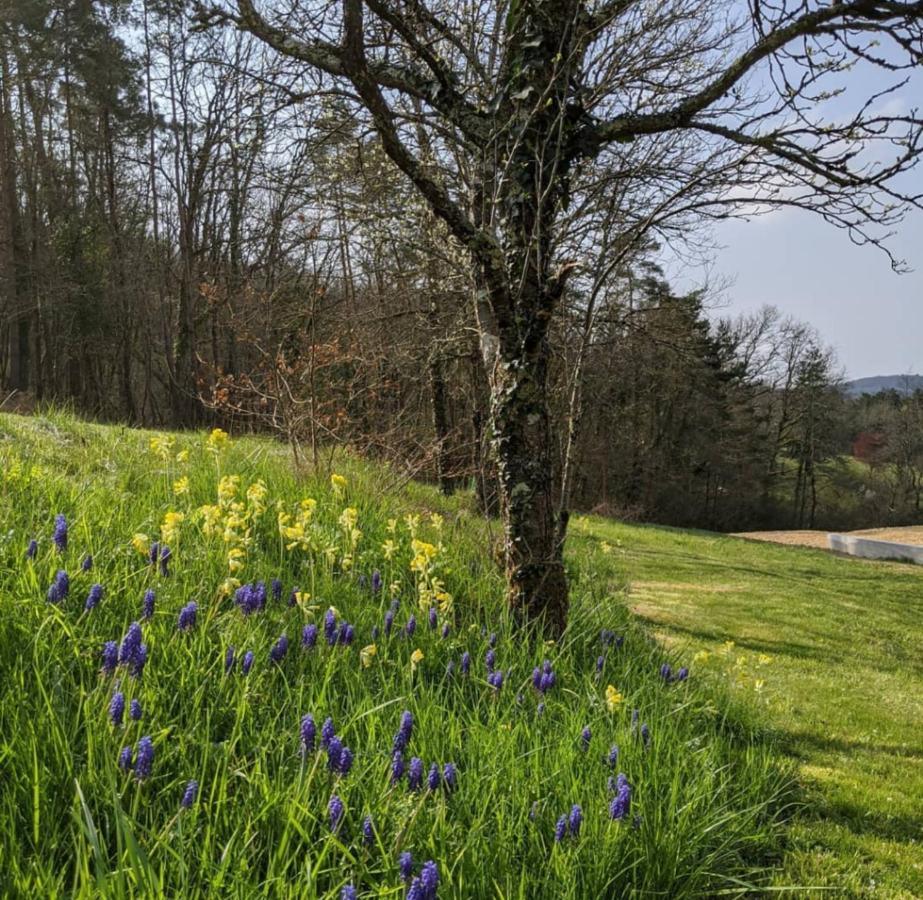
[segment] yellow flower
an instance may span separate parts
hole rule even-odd
[[[358,519],[358,510],[353,507],[346,507],[343,511],[339,518],[339,524],[345,531],[349,532],[356,526]]]
[[[361,664],[365,669],[371,666],[373,659],[377,653],[377,647],[375,644],[371,644],[364,647],[360,650],[360,660]]]
[[[156,436],[151,438],[149,443],[150,449],[166,461],[172,454],[172,449],[175,442],[174,438],[167,436]]]
[[[206,448],[217,455],[229,444],[229,435],[223,430],[219,428],[214,428],[206,440]]]
[[[243,568],[246,554],[244,550],[240,548],[231,548],[227,554],[229,572],[234,573]]]
[[[764,681],[761,679],[756,679],[753,686],[756,693],[761,693],[764,687]]]
[[[693,663],[703,663],[709,660],[711,654],[706,650],[699,650],[693,657]]]
[[[421,661],[425,658],[423,653],[418,647],[411,656],[411,668],[414,672]]]
[[[730,654],[735,646],[735,641],[726,641],[723,646],[722,652],[726,654]]]
[[[178,496],[188,494],[190,485],[189,478],[184,476],[174,482],[173,489],[174,494]]]
[[[168,511],[165,515],[161,528],[161,538],[164,543],[171,544],[175,542],[179,536],[180,526],[186,517],[183,513],[172,511]]]
[[[393,540],[388,539],[383,542],[382,549],[386,560],[390,560],[398,549],[397,546]]]
[[[240,581],[237,579],[229,577],[223,581],[219,588],[219,594],[223,597],[231,596],[240,585]]]
[[[764,654],[760,654],[758,658],[759,664],[763,665],[767,664],[771,662],[771,656]]]
[[[185,449],[177,453],[176,457],[176,461],[180,463],[186,463],[189,458],[189,449]]]
[[[623,695],[611,684],[607,686],[605,693],[607,709],[611,712],[614,712],[621,704],[623,700]]]
[[[303,606],[308,604],[311,598],[311,594],[307,592],[299,591],[294,592],[294,598],[296,603]]]
[[[337,496],[342,496],[346,489],[348,484],[347,479],[343,476],[335,473],[330,476],[331,485],[334,491]]]
[[[432,513],[430,517],[430,521],[432,526],[437,530],[441,530],[444,522],[444,517],[437,513]]]
[[[240,483],[240,475],[226,475],[221,478],[218,485],[218,494],[219,502],[228,503],[235,497],[238,491]]]
[[[397,518],[389,518],[387,524],[387,529],[389,533],[394,534],[396,530],[398,522]]]
[[[137,533],[133,535],[131,542],[132,547],[138,552],[145,555],[149,554],[150,546],[150,538],[145,534],[141,533]]]
[[[197,510],[203,519],[203,531],[208,537],[216,534],[220,526],[222,511],[218,505],[204,505]]]
[[[412,537],[414,535],[419,527],[420,519],[420,515],[408,514],[403,518]]]

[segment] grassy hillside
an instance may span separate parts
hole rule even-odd
[[[688,664],[687,654],[667,655],[633,624],[618,592],[619,578],[595,543],[573,556],[574,607],[569,631],[553,645],[510,632],[484,526],[460,499],[448,504],[427,488],[399,484],[387,471],[336,458],[333,472],[298,479],[283,451],[268,442],[207,440],[201,433],[173,437],[86,425],[64,417],[0,418],[0,886],[12,896],[331,897],[420,895],[438,871],[439,897],[686,897],[740,892],[771,877],[787,783],[769,748],[707,679],[665,680],[660,666]],[[169,545],[168,559],[148,562],[152,542]],[[329,716],[336,737],[321,749],[322,724]],[[407,875],[424,883],[403,882],[399,857],[412,853]],[[545,661],[554,678],[532,686]],[[406,771],[394,780],[394,746]],[[112,641],[119,658],[106,663],[105,643]]]
[[[630,579],[629,602],[633,611],[652,624],[658,636],[684,658],[694,658],[693,671],[727,683],[737,699],[760,709],[783,737],[786,749],[797,760],[809,802],[791,828],[784,869],[775,878],[777,885],[823,886],[835,896],[923,898],[923,568],[835,557],[820,551],[755,543],[728,537],[651,527],[625,527],[602,519],[577,520],[575,551],[591,559],[618,584]]]

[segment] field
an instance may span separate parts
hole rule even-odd
[[[486,527],[462,496],[448,503],[427,487],[399,484],[390,472],[341,456],[328,471],[299,476],[283,450],[270,442],[196,433],[172,436],[88,425],[65,416],[0,417],[0,879],[4,897],[177,897],[686,897],[749,893],[779,877],[784,823],[792,808],[791,769],[748,709],[706,665],[655,643],[624,603],[627,567],[579,532],[571,560],[574,601],[569,630],[556,643],[510,631]]]
[[[583,553],[594,551],[618,583],[629,577],[631,609],[650,624],[660,641],[685,657],[699,660],[692,671],[710,670],[714,678],[724,679],[738,701],[763,710],[789,756],[797,762],[805,803],[791,825],[783,868],[774,876],[775,886],[802,886],[795,894],[811,895],[808,888],[824,888],[835,897],[922,897],[923,889],[923,569],[914,566],[843,558],[821,551],[753,542],[731,537],[650,527],[626,527],[600,519],[580,520],[574,530]]]

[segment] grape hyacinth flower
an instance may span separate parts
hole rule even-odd
[[[135,774],[139,781],[148,778],[152,771],[154,756],[154,748],[150,736],[145,736],[139,739],[135,765]]]
[[[405,627],[405,632],[408,637],[412,637],[415,632],[416,628],[416,617],[412,613],[410,617],[409,617]]]
[[[118,658],[119,654],[117,641],[106,641],[103,646],[102,655],[102,669],[103,673],[110,675],[114,673],[118,663]]]
[[[682,682],[687,680],[689,673],[689,669],[686,667],[681,667],[678,671],[675,677],[675,681]]]
[[[149,551],[149,564],[152,566],[156,566],[160,555],[160,543],[155,541],[151,545]]]
[[[181,609],[178,618],[178,627],[180,631],[191,631],[196,625],[198,607],[196,602],[192,601]]]
[[[169,570],[169,565],[172,555],[170,548],[165,545],[161,548],[160,555],[160,575],[163,577],[169,577],[170,573]]]
[[[137,622],[133,622],[129,627],[121,643],[119,651],[119,663],[125,665],[129,665],[135,660],[142,642],[142,634],[141,627]]]
[[[645,749],[649,747],[651,738],[649,726],[645,723],[642,723],[640,730],[640,736],[645,747]]]
[[[144,594],[142,604],[142,620],[149,620],[153,617],[155,608],[155,592],[151,589],[147,589]]]
[[[378,625],[373,625],[371,631],[371,636],[372,642],[376,642],[379,638],[380,630]]]
[[[556,843],[560,843],[565,837],[567,833],[568,821],[566,815],[562,815],[556,822],[554,834],[554,839]]]
[[[461,657],[461,670],[463,675],[467,676],[470,671],[471,658],[469,651],[464,651]]]
[[[665,662],[660,668],[660,675],[663,680],[668,683],[672,680],[672,671],[670,665]]]
[[[133,755],[131,746],[125,746],[120,752],[118,759],[118,765],[119,769],[125,772],[130,771],[133,766]]]
[[[341,757],[343,750],[343,745],[339,738],[334,736],[329,741],[326,748],[328,760],[327,761],[328,768],[331,772],[335,772],[339,771]]]
[[[438,764],[434,762],[431,766],[428,774],[427,783],[430,790],[434,792],[439,788],[441,781],[441,776]]]
[[[409,711],[404,711],[401,716],[399,728],[395,735],[393,742],[393,751],[402,751],[406,749],[411,738],[414,722],[412,713]]]
[[[418,877],[414,877],[411,882],[407,892],[405,900],[425,900],[425,895],[421,879]]]
[[[392,754],[391,773],[391,783],[396,784],[400,782],[403,777],[405,770],[405,766],[403,756],[399,751]]]
[[[130,718],[134,721],[139,721],[143,715],[142,705],[138,699],[133,698],[130,702],[129,711]]]
[[[390,637],[393,628],[395,613],[389,609],[386,613],[384,619],[384,633],[386,637]]]
[[[574,804],[571,809],[568,821],[569,829],[571,836],[575,837],[579,836],[579,834],[583,818],[582,808],[579,804]]]
[[[109,706],[109,717],[112,724],[117,727],[122,726],[125,708],[125,698],[123,692],[115,692],[112,696]]]
[[[89,572],[93,567],[93,558],[91,554],[86,554],[83,558],[81,562],[81,570],[84,572]]]
[[[490,648],[495,648],[498,638],[496,633],[491,633],[488,641]]]
[[[625,818],[629,814],[631,803],[632,789],[625,775],[620,773],[616,780],[615,788],[617,793],[609,805],[609,814],[611,819],[619,821]]]
[[[335,615],[331,609],[328,609],[324,618],[324,634],[328,645],[333,646],[337,640],[337,632]]]
[[[545,702],[540,702],[537,706],[536,711],[539,716],[543,715],[545,710]]]
[[[314,751],[316,743],[316,725],[312,715],[307,714],[301,719],[300,732],[300,740],[302,748],[302,752],[306,753]]]
[[[441,631],[441,635],[442,639],[448,639],[450,632],[450,627],[448,623],[444,623]]]
[[[25,553],[26,558],[31,560],[35,558],[37,554],[38,546],[38,541],[34,538],[30,540]]]
[[[326,749],[335,735],[335,730],[332,718],[328,717],[324,722],[321,729],[321,748]]]
[[[422,788],[423,778],[423,770],[424,766],[421,758],[413,757],[410,761],[408,768],[408,785],[411,790],[418,791]]]
[[[436,630],[438,624],[438,620],[437,611],[435,606],[430,606],[428,613],[428,619],[431,630]]]
[[[639,720],[639,710],[633,708],[631,718],[631,729],[633,733],[637,728]]]
[[[597,676],[602,674],[605,663],[605,656],[601,655],[597,658],[596,665],[596,672]]]
[[[254,601],[257,609],[261,610],[265,609],[267,596],[265,582],[261,581],[257,581],[253,587]]]
[[[345,813],[345,808],[343,802],[335,793],[331,798],[328,805],[328,810],[330,822],[330,829],[335,835],[339,832]]]
[[[413,860],[411,852],[407,851],[400,853],[398,863],[401,880],[405,882],[409,881],[413,874]]]
[[[504,677],[502,671],[498,670],[490,674],[487,679],[488,683],[494,690],[494,692],[498,694],[503,684]]]
[[[340,900],[357,900],[358,895],[355,887],[351,883],[343,886],[340,896]]]
[[[347,776],[351,770],[354,760],[354,754],[348,746],[343,746],[339,758],[339,762],[337,768],[338,773],[342,776]]]
[[[373,572],[371,578],[371,589],[373,593],[379,593],[382,586],[382,577],[380,571],[376,569]]]
[[[608,767],[614,768],[618,762],[619,752],[619,746],[613,745],[608,752],[606,760]]]
[[[190,780],[186,786],[179,806],[183,809],[188,809],[193,806],[197,798],[199,786],[197,780]]]
[[[89,611],[95,608],[101,600],[103,595],[103,587],[99,584],[94,584],[89,591],[85,604],[85,610]]]
[[[374,829],[372,819],[370,815],[366,815],[363,821],[362,828],[363,843],[368,847],[372,846],[374,842]]]
[[[281,663],[288,651],[289,645],[289,640],[286,634],[283,633],[274,644],[270,651],[270,657],[271,661],[277,664]]]
[[[241,668],[244,675],[248,675],[252,667],[254,660],[254,655],[252,651],[247,651],[242,658]]]
[[[59,570],[56,574],[55,578],[46,595],[48,602],[56,604],[61,602],[68,597],[70,584],[68,575],[65,571]]]
[[[454,791],[457,786],[457,770],[455,764],[450,761],[443,766],[443,782],[447,791]]]
[[[56,514],[53,535],[52,539],[59,553],[66,552],[68,545],[68,525],[66,517],[62,514]]]
[[[584,752],[588,751],[591,739],[591,730],[589,726],[583,728],[580,736],[581,742],[581,747]]]
[[[235,650],[233,646],[229,646],[225,651],[224,670],[226,675],[230,674],[233,670],[235,663]]]
[[[488,674],[493,672],[495,668],[496,656],[494,649],[489,649],[485,656],[485,661]]]
[[[424,863],[419,877],[425,900],[435,900],[439,881],[439,871],[436,863],[430,860]]]
[[[283,586],[281,580],[274,578],[271,582],[271,592],[274,600],[279,601],[281,600]]]
[[[353,642],[355,634],[354,627],[350,624],[346,622],[342,622],[340,626],[337,638],[337,641],[340,645],[347,646]]]
[[[302,647],[306,649],[311,649],[315,647],[318,634],[318,629],[317,625],[312,623],[304,626],[302,633]]]
[[[142,643],[138,648],[133,658],[129,664],[129,674],[135,678],[139,678],[143,675],[143,671],[147,661],[148,655],[148,649],[147,645]]]

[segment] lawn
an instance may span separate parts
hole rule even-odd
[[[799,886],[794,893],[808,895],[808,888],[825,888],[836,897],[923,897],[923,568],[842,558],[821,551],[757,543],[729,537],[654,527],[635,527],[593,518],[575,520],[574,552],[608,576],[614,586],[628,584],[628,604],[635,613],[650,624],[658,639],[685,658],[694,657],[693,675],[723,681],[738,701],[761,710],[798,766],[806,803],[791,825],[783,867],[772,879],[777,886]]]
[[[790,771],[752,715],[703,664],[687,679],[673,677],[690,655],[655,643],[624,604],[622,559],[579,537],[572,558],[573,607],[568,631],[555,643],[510,629],[487,527],[464,494],[450,501],[387,470],[339,455],[329,471],[297,474],[283,448],[266,440],[160,434],[86,424],[64,415],[0,418],[0,895],[16,897],[461,897],[470,898],[697,897],[756,893],[778,877],[784,818],[791,809]],[[678,576],[668,546],[660,581]]]

